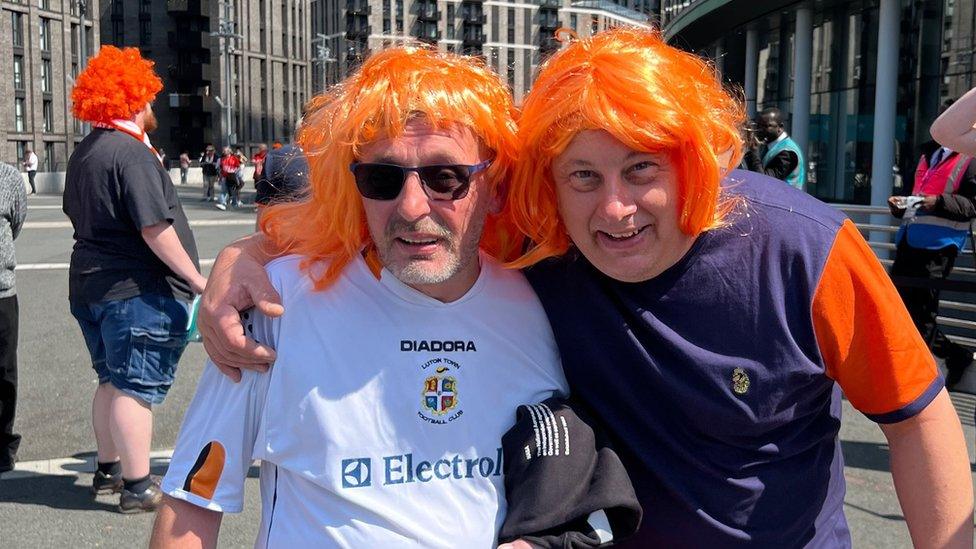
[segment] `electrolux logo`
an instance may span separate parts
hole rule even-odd
[[[417,458],[411,453],[384,456],[376,461],[383,463],[382,479],[377,480],[377,485],[385,486],[406,484],[494,477],[501,476],[503,468],[503,456],[501,448],[497,448],[493,457],[474,457],[470,458],[457,454],[442,457],[435,460],[425,460]],[[342,488],[354,488],[371,486],[371,458],[342,459]]]
[[[367,487],[371,485],[371,458],[353,458],[351,459],[344,459],[341,464],[342,470],[342,488],[352,488]]]

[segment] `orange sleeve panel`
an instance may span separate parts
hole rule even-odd
[[[837,234],[815,293],[812,308],[814,330],[828,376],[838,382],[849,401],[859,410],[869,416],[897,416],[904,409],[928,405],[919,400],[933,398],[941,387],[941,379],[932,356],[913,323],[888,275],[852,222],[847,220]]]
[[[201,451],[197,460],[185,480],[183,489],[204,499],[211,500],[215,492],[225,464],[225,449],[218,441],[211,441]]]

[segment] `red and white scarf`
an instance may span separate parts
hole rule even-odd
[[[110,122],[101,122],[93,123],[93,126],[104,129],[112,129],[120,131],[129,135],[146,145],[162,164],[162,159],[155,147],[152,145],[148,136],[141,128],[131,120],[118,119],[114,119]]]

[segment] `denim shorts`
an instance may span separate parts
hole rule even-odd
[[[173,382],[176,368],[187,342],[187,328],[190,305],[171,297],[152,294],[144,294],[130,298],[90,303],[71,303],[71,312],[80,325],[99,383],[110,383],[118,390],[151,404],[162,403]]]

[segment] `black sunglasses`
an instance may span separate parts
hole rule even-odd
[[[379,163],[364,163],[354,162],[349,167],[355,178],[358,190],[363,197],[375,200],[392,200],[398,197],[405,183],[409,172],[416,172],[426,195],[431,199],[448,201],[462,199],[467,195],[472,176],[490,166],[492,160],[487,160],[475,165],[434,165],[411,167]]]

